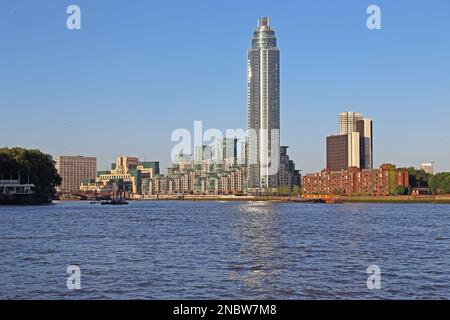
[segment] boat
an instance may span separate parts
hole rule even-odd
[[[114,183],[112,189],[112,195],[111,200],[104,200],[99,203],[102,205],[124,205],[128,204],[125,197],[125,193],[124,189],[120,190],[119,189],[116,183]]]
[[[129,203],[123,199],[113,199],[109,201],[106,201],[108,200],[102,201],[99,203],[102,205],[125,205]]]
[[[28,183],[24,184],[20,182],[20,176],[19,179],[0,180],[0,205],[25,205],[44,204],[48,204],[52,202],[52,197],[47,195],[41,195],[34,193],[35,185]]]

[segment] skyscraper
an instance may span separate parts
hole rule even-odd
[[[349,112],[341,112],[339,115],[339,130],[341,135],[344,134],[348,134],[357,131],[357,121],[362,119],[361,113],[357,112],[347,111]]]
[[[200,146],[196,146],[195,149],[194,158],[194,162],[197,164],[201,164],[212,160],[213,156],[213,154],[212,147],[208,145],[204,145]]]
[[[278,179],[280,144],[280,80],[279,51],[274,30],[270,26],[270,18],[259,18],[257,30],[253,32],[252,47],[248,51],[248,70],[247,93],[249,138],[248,143],[248,185],[250,193],[272,191],[278,186]]]
[[[361,113],[349,111],[339,113],[339,135],[332,135],[327,138],[327,169],[334,170],[343,170],[349,167],[357,167],[363,169],[373,169],[373,124],[371,119],[363,118]]]
[[[421,166],[421,170],[422,170],[429,174],[434,174],[434,161],[427,163],[422,163]]]
[[[371,119],[366,118],[359,120],[357,120],[356,125],[356,131],[359,132],[360,138],[360,164],[361,168],[368,169],[373,169],[373,124]]]
[[[238,152],[238,139],[236,138],[222,138],[217,141],[216,151],[217,153],[217,159],[221,164],[228,165],[235,165],[237,164]]]

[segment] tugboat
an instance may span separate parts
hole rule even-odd
[[[105,200],[100,202],[101,205],[124,205],[128,204],[125,197],[125,192],[122,187],[122,190],[117,190],[120,188],[118,188],[116,183],[114,183],[112,189],[112,196],[110,201]]]

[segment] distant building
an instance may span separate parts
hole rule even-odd
[[[236,165],[238,160],[238,139],[234,138],[224,138],[217,141],[216,152],[216,159],[218,162],[228,166]]]
[[[421,170],[422,170],[429,174],[434,174],[434,162],[429,162],[431,163],[422,163],[421,166]]]
[[[356,167],[366,169],[373,169],[373,123],[371,119],[363,118],[359,112],[350,112],[343,112],[339,114],[339,135],[331,135],[327,137],[327,169],[334,170],[339,170],[346,169],[350,167]]]
[[[357,131],[357,122],[362,119],[361,113],[357,112],[348,111],[346,112],[341,112],[339,115],[339,129],[340,135],[347,134]]]
[[[188,169],[192,168],[193,164],[192,158],[193,158],[191,154],[185,154],[181,152],[175,156],[174,163],[184,169]],[[195,153],[194,155],[194,164],[195,162]]]
[[[95,157],[71,156],[59,156],[55,158],[56,165],[55,166],[59,174],[62,178],[62,184],[58,187],[58,191],[67,192],[78,192],[82,181],[96,178],[97,165],[97,161]]]
[[[194,160],[195,164],[201,164],[212,161],[213,155],[213,151],[211,146],[205,145],[201,145],[203,146],[197,146],[195,147],[194,156]]]
[[[302,186],[303,194],[308,195],[316,194],[325,195],[333,194],[336,195],[360,195],[383,196],[394,194],[398,188],[409,188],[409,174],[407,169],[397,169],[394,165],[388,164],[384,164],[377,169],[361,169],[354,166],[344,170],[330,170],[326,169],[319,173],[308,174],[302,177]]]
[[[240,141],[239,144],[239,154],[237,162],[238,165],[246,165],[247,163],[247,154],[248,144],[244,141]]]
[[[181,169],[176,165],[168,169],[168,175],[158,175],[149,180],[144,195],[167,194],[187,194],[210,195],[220,195],[245,194],[247,189],[246,178],[246,168],[242,166],[238,166],[232,167],[228,170],[222,170],[220,165],[211,171],[206,170],[206,165],[200,166],[194,169]]]
[[[360,167],[366,169],[373,169],[373,123],[371,119],[365,118],[361,120],[357,120],[356,125],[356,130],[359,134],[360,138]]]
[[[296,185],[300,189],[301,183],[301,176],[300,171],[295,169],[295,165],[294,161],[289,159],[289,156],[287,152],[288,146],[280,146],[280,167],[278,181],[279,179],[279,187],[287,187],[289,193],[293,192]]]
[[[346,169],[350,167],[360,167],[360,136],[358,132],[352,132],[348,134],[336,135],[327,136],[326,151],[327,163],[326,168],[329,170],[342,170]]]
[[[98,172],[95,182],[98,191],[110,192],[113,183],[118,183],[128,192],[134,194],[138,194],[142,193],[142,188],[145,187],[150,179],[159,174],[159,162],[155,161],[148,161],[140,162],[137,157],[131,157],[121,156],[116,159],[116,162],[111,165],[111,170],[104,172]],[[85,181],[80,188],[82,190],[92,191],[94,188],[91,181]]]

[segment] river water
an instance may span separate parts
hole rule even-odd
[[[128,206],[104,206],[80,202],[60,202],[47,206],[0,206],[0,298],[7,299],[412,299],[427,298],[450,299],[450,205],[416,204],[302,204],[298,203],[154,201],[131,202]],[[70,290],[67,286],[67,268],[70,264],[80,267],[81,290]],[[366,270],[371,264],[380,268],[380,289],[368,289],[367,282],[369,275]]]

